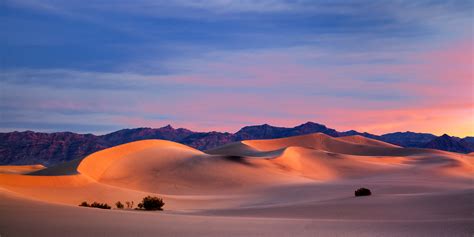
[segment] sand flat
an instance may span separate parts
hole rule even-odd
[[[68,206],[21,199],[2,193],[0,197],[0,227],[2,236],[138,236],[283,236],[447,236],[471,236],[473,229],[473,220],[469,218],[446,218],[394,219],[386,218],[370,219],[329,217],[323,218],[318,218],[311,214],[306,217],[299,216],[274,217],[286,210],[270,209],[277,213],[262,213],[257,210],[247,213],[236,213],[231,210],[226,210],[219,213],[180,214],[169,211],[151,213],[135,211],[103,210]],[[321,208],[313,210],[308,207],[286,208],[292,210],[301,212],[305,211],[315,213],[321,212]],[[381,208],[378,213],[384,213],[386,209]],[[329,213],[338,212],[330,209]],[[392,208],[397,208],[398,202]],[[332,209],[330,205],[326,208]]]

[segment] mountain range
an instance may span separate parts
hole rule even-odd
[[[104,135],[80,134],[69,132],[43,133],[33,131],[0,133],[0,165],[15,164],[42,164],[48,166],[75,159],[82,158],[96,151],[134,141],[148,139],[161,139],[177,142],[202,150],[208,150],[229,143],[243,140],[280,138],[315,133],[323,133],[335,137],[358,135],[386,142],[405,147],[429,148],[462,153],[474,152],[474,137],[457,138],[445,134],[439,137],[428,133],[398,132],[379,135],[358,132],[353,130],[342,132],[337,131],[324,125],[312,122],[308,122],[298,126],[290,128],[272,126],[267,124],[242,127],[237,133],[217,132],[196,132],[182,128],[175,129],[170,125],[159,128],[144,128],[124,129]]]

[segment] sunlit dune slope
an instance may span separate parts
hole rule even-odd
[[[38,164],[39,165],[10,165],[0,166],[0,175],[1,173],[6,174],[24,174],[40,170],[45,169],[46,167],[42,165]]]
[[[141,141],[133,142],[121,145],[94,153],[82,160],[77,169],[81,173],[90,177],[96,180],[99,180],[105,172],[123,159],[124,157],[133,156],[139,157],[141,152],[145,151],[154,150],[165,155],[167,157],[171,155],[177,159],[191,155],[201,154],[201,152],[190,147],[174,142],[162,140],[143,140]],[[136,160],[137,161],[136,165],[139,165],[143,162]]]
[[[283,153],[279,156],[272,158],[268,162],[278,170],[293,174],[295,176],[305,177],[313,180],[324,181],[353,177],[358,177],[367,176],[383,172],[392,169],[397,168],[404,161],[397,158],[390,157],[388,158],[378,158],[377,162],[373,162],[373,160],[365,157],[335,153],[302,147],[291,146],[284,149]]]
[[[348,142],[363,145],[373,146],[386,147],[398,147],[399,149],[399,146],[381,141],[373,139],[368,138],[363,136],[358,135],[354,135],[352,136],[348,136],[333,138],[335,137],[330,137],[326,136],[326,139],[335,139],[335,140]],[[318,134],[314,134],[312,135],[316,135]]]
[[[93,183],[94,181],[86,176],[80,175],[75,175],[53,176],[34,176],[30,175],[10,174],[0,174],[0,185],[5,186],[13,186],[29,188],[30,187],[62,187],[66,188],[82,186],[86,184]]]
[[[95,201],[102,202],[106,202],[112,204],[120,200],[124,201],[127,200],[137,202],[144,196],[150,194],[147,193],[121,188],[99,183],[88,177],[80,174],[74,175],[50,176],[52,175],[44,176],[16,175],[0,174],[0,189],[5,189],[18,194],[24,197],[46,202],[67,204],[76,206],[83,201],[91,202]],[[179,206],[169,198],[169,204],[175,208]]]
[[[429,152],[433,152],[432,150],[422,149],[400,148],[402,147],[360,136],[351,136],[335,138],[322,133],[316,133],[307,135],[276,139],[262,140],[252,140],[242,141],[242,143],[255,149],[262,151],[267,151],[276,150],[291,146],[306,147],[306,148],[317,149],[331,152],[343,154],[370,156],[404,156],[418,153]]]

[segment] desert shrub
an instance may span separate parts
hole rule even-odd
[[[124,207],[124,205],[119,201],[115,203],[115,204],[118,209],[123,209]]]
[[[367,196],[371,195],[371,191],[369,189],[365,188],[360,188],[355,191],[355,196]]]
[[[86,207],[98,208],[105,209],[111,209],[111,208],[108,204],[104,203],[92,202],[94,203],[89,204],[85,201],[78,205],[85,208]]]
[[[133,208],[134,204],[134,203],[132,200],[131,202],[129,201],[124,202],[126,203],[127,208]]]
[[[94,202],[89,206],[95,208],[107,209],[111,209],[111,206],[107,205],[109,204],[103,203]]]
[[[151,210],[163,210],[162,207],[163,207],[165,203],[163,202],[162,198],[156,197],[148,196],[143,198],[142,202],[138,204],[138,206],[140,209]]]

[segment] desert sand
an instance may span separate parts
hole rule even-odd
[[[0,166],[0,173],[11,174],[25,174],[41,170],[47,168],[44,166],[39,164],[37,165],[10,165]]]
[[[203,152],[174,142],[159,140],[147,140],[129,143],[97,152],[81,160],[74,160],[54,167],[28,166],[0,166],[0,236],[7,236],[471,236],[474,232],[474,217],[473,156],[428,149],[408,149],[358,136],[335,138],[320,133],[280,139],[241,141]],[[117,201],[138,203],[146,195],[161,196],[165,202],[164,211],[152,212],[130,210],[105,210],[77,206],[82,201],[108,202],[111,206]],[[369,188],[374,195],[354,198],[354,191],[361,187]]]

